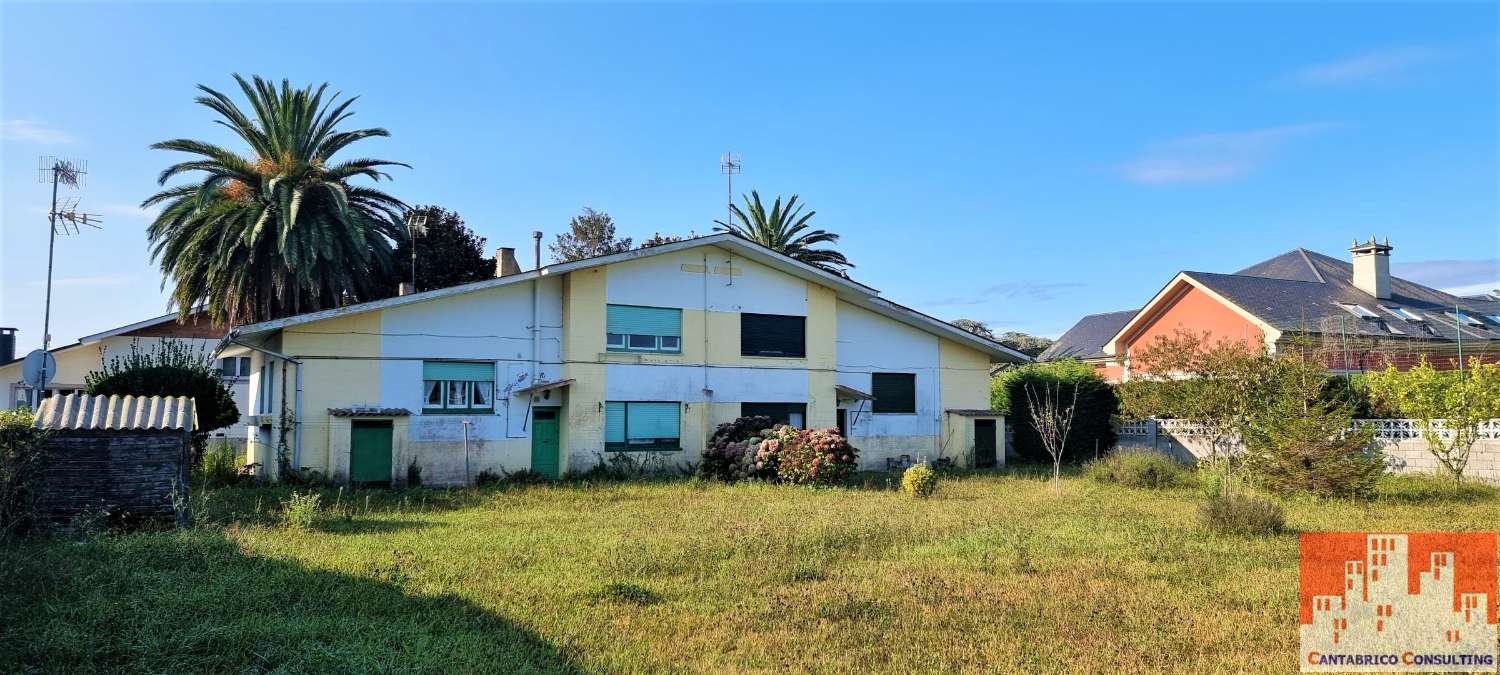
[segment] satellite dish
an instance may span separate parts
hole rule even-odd
[[[53,381],[57,372],[57,363],[55,358],[52,354],[41,349],[36,349],[29,353],[24,359],[22,366],[22,379],[24,384],[33,389],[40,390]],[[44,368],[46,381],[42,380]]]

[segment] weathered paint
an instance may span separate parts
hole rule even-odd
[[[341,478],[347,475],[351,417],[328,416],[327,409],[365,406],[409,409],[411,416],[393,418],[393,480],[403,481],[409,463],[422,466],[424,480],[434,484],[461,483],[486,470],[514,471],[530,467],[530,411],[537,406],[560,406],[561,470],[584,470],[603,457],[604,402],[612,400],[680,402],[682,451],[666,459],[675,465],[697,460],[712,429],[739,416],[743,402],[806,402],[810,427],[832,427],[836,419],[835,383],[869,391],[871,372],[910,372],[917,377],[917,412],[910,414],[851,414],[851,437],[869,468],[883,468],[885,458],[903,455],[932,458],[971,442],[971,435],[954,442],[943,409],[987,407],[987,353],[839,299],[838,291],[745,259],[717,246],[701,246],[540,277],[541,353],[539,382],[573,379],[571,386],[529,398],[504,395],[530,383],[532,282],[490,285],[467,293],[438,295],[420,302],[393,303],[360,313],[334,313],[260,336],[264,346],[304,360],[302,464]],[[422,362],[428,358],[493,361],[498,389],[495,414],[445,415],[422,413]],[[681,354],[611,353],[605,349],[606,306],[611,303],[677,308],[683,311]],[[740,356],[740,315],[745,312],[806,316],[807,352],[803,358],[761,358]],[[268,448],[281,431],[276,425],[250,434]],[[268,357],[255,354],[256,368]],[[294,376],[290,367],[277,378]]]

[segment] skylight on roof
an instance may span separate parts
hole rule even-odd
[[[1445,313],[1451,317],[1469,326],[1480,327],[1484,326],[1483,322],[1459,310],[1451,310]]]
[[[1402,307],[1394,306],[1381,306],[1388,312],[1408,322],[1421,322],[1426,321],[1422,317]]]
[[[1343,304],[1342,307],[1347,311],[1362,319],[1375,319],[1380,317],[1377,314],[1362,305],[1354,304]]]
[[[1500,326],[1500,314],[1491,314],[1486,317],[1492,322]]]

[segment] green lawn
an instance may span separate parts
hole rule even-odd
[[[1264,537],[1215,536],[1196,525],[1197,490],[1143,491],[1067,478],[1059,485],[1023,475],[947,479],[930,501],[876,488],[819,490],[757,485],[724,486],[686,482],[575,484],[445,491],[324,493],[332,512],[307,532],[277,525],[281,488],[226,489],[193,496],[200,526],[190,530],[37,541],[0,549],[0,672],[377,671],[994,671],[1295,671],[1298,537],[1293,533]],[[1500,498],[1492,489],[1442,496],[1413,482],[1391,481],[1375,502],[1287,502],[1288,524],[1297,529],[1439,530],[1493,528],[1500,522]]]

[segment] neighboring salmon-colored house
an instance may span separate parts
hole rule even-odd
[[[1232,274],[1181,271],[1139,310],[1086,316],[1039,359],[1077,358],[1091,364],[1110,382],[1130,380],[1133,355],[1159,338],[1184,330],[1216,340],[1262,344],[1274,352],[1288,335],[1304,332],[1322,340],[1329,367],[1341,371],[1377,370],[1391,364],[1404,369],[1426,358],[1438,368],[1453,368],[1459,354],[1493,360],[1500,356],[1500,300],[1490,296],[1460,297],[1389,275],[1390,244],[1372,240],[1352,246],[1349,262],[1300,248],[1271,258]]]

